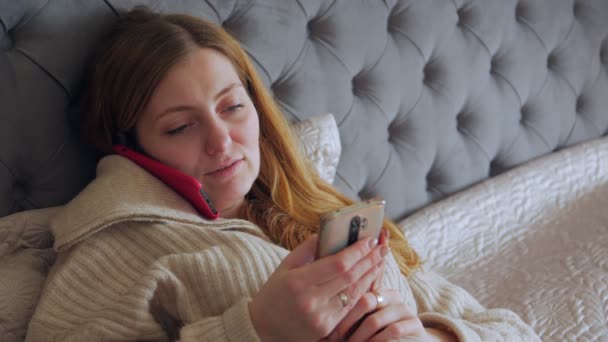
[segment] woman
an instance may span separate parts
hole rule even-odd
[[[382,341],[411,338],[431,341],[482,340],[537,340],[532,330],[509,310],[486,310],[463,290],[420,268],[418,258],[398,228],[387,220],[381,241],[361,241],[334,255],[314,261],[319,215],[353,203],[315,175],[299,154],[290,129],[239,44],[221,28],[185,15],[157,15],[139,7],[122,17],[102,45],[95,61],[87,103],[86,134],[105,156],[99,163],[97,178],[62,210],[52,222],[58,259],[52,269],[28,332],[27,341],[177,340],[188,341],[310,341],[319,340]],[[184,198],[128,159],[110,153],[118,135],[127,135],[136,149],[199,180],[223,217],[213,222],[200,217]]]

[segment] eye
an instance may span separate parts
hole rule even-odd
[[[244,107],[242,104],[238,104],[230,106],[225,109],[225,112],[235,112]]]
[[[185,129],[189,127],[190,126],[186,124],[181,126],[180,126],[176,128],[166,132],[167,134],[172,136],[175,135],[182,133]]]

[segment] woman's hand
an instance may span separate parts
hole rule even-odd
[[[328,338],[329,341],[371,341],[376,342],[393,340],[402,337],[427,337],[426,331],[415,313],[412,312],[405,304],[399,292],[395,290],[383,289],[377,289],[367,293],[361,297],[356,305],[340,323]]]
[[[417,316],[404,304],[399,292],[394,290],[382,289],[382,272],[380,276],[373,285],[372,290],[361,297],[356,305],[336,327],[327,340],[331,342],[338,341],[387,341],[407,336],[412,337],[422,337],[426,340],[433,341],[456,341],[448,338],[449,336],[433,329],[425,329]],[[379,239],[379,244],[388,246],[391,231],[383,230]],[[382,267],[384,271],[384,261]]]
[[[309,341],[318,340],[330,334],[336,326],[351,310],[369,290],[372,284],[380,274],[383,258],[388,252],[388,248],[370,239],[359,241],[338,253],[315,261],[314,257],[317,244],[317,236],[313,236],[305,241],[287,256],[250,302],[249,307],[252,322],[258,334],[263,341]]]

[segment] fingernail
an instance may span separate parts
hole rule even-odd
[[[386,254],[387,256],[390,250],[387,246],[383,246],[381,249],[380,253],[382,257],[386,257]]]
[[[374,238],[369,241],[369,245],[370,249],[373,249],[378,243],[378,239]]]

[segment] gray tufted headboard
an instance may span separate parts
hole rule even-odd
[[[116,18],[116,13],[143,3],[157,11],[188,13],[220,23],[242,43],[290,121],[326,112],[335,113],[342,137],[343,150],[335,185],[353,198],[379,195],[387,199],[389,217],[399,219],[420,207],[526,161],[576,143],[605,135],[608,127],[608,0],[482,0],[474,1],[452,0],[154,0],[144,1],[84,0],[0,0],[0,217],[17,211],[63,204],[73,197],[94,175],[95,153],[79,140],[71,124],[78,116],[77,98],[81,92],[84,69],[98,38]]]

